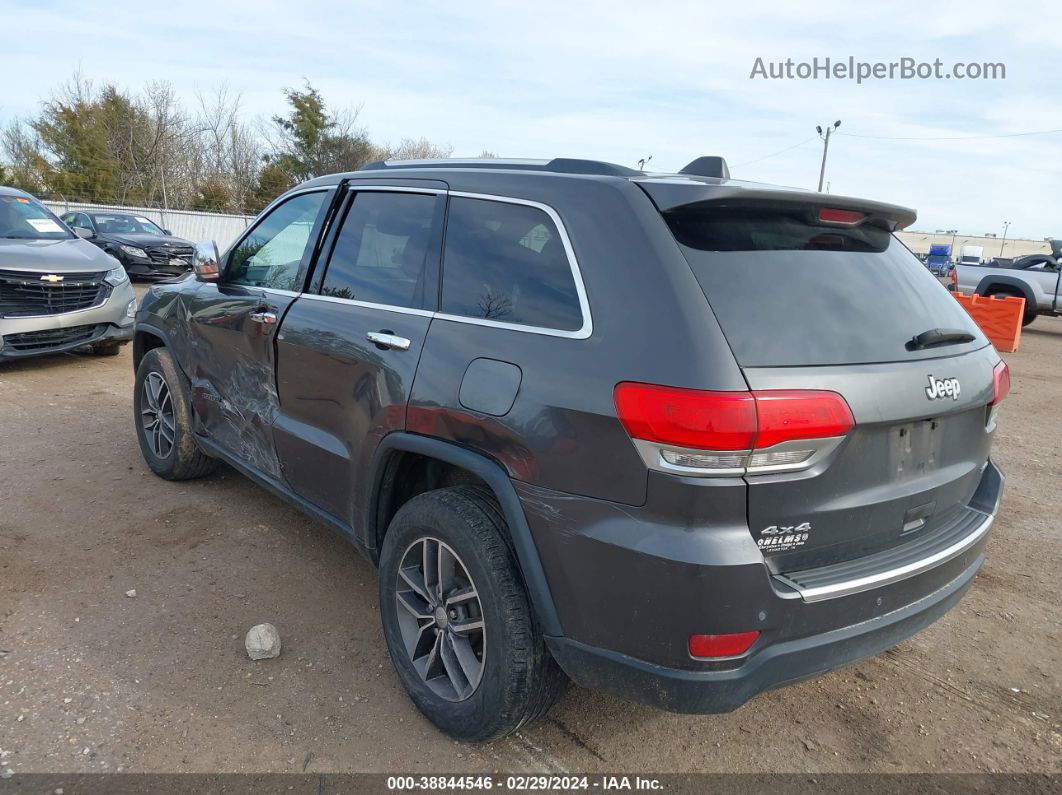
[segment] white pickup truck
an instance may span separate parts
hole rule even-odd
[[[975,293],[979,295],[1007,295],[1024,297],[1026,302],[1023,325],[1028,325],[1039,315],[1062,316],[1062,294],[1060,290],[1062,278],[1062,240],[1051,240],[1052,254],[1030,255],[1018,258],[1005,267],[957,263],[952,269],[950,289],[964,293]]]

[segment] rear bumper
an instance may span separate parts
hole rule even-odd
[[[949,611],[964,595],[984,559],[980,554],[959,577],[931,594],[898,610],[861,623],[786,642],[772,644],[752,656],[738,668],[720,671],[690,671],[664,667],[564,638],[548,639],[549,648],[562,669],[580,686],[610,692],[625,698],[674,712],[687,713],[715,713],[732,711],[763,691],[804,680],[883,651],[925,628]]]
[[[640,509],[565,495],[550,501],[543,490],[521,484],[517,487],[541,556],[564,634],[546,639],[558,663],[576,683],[672,711],[696,713],[731,711],[762,691],[811,677],[887,649],[932,623],[959,602],[983,562],[984,552],[1003,486],[1002,473],[989,461],[967,508],[974,520],[935,546],[911,543],[885,557],[892,566],[871,571],[856,560],[838,568],[851,575],[845,583],[827,568],[817,572],[821,582],[847,585],[826,596],[770,572],[745,523],[742,490],[721,486],[690,491],[674,479],[651,482],[648,504]],[[744,657],[706,661],[690,657],[686,643],[691,634],[722,634],[759,630],[759,638]],[[919,565],[905,552],[921,550],[928,565]],[[713,516],[713,525],[706,528],[698,517]],[[684,505],[681,494],[697,495]],[[660,513],[649,506],[664,505]]]

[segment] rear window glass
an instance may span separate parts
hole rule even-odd
[[[664,217],[699,281],[740,364],[748,367],[849,364],[883,362],[952,355],[985,345],[986,341],[967,314],[942,285],[889,231],[866,222],[851,228],[822,224],[804,208],[768,208],[692,205],[665,212]],[[906,344],[916,335],[934,328],[964,329],[975,335],[975,342],[911,351]]]
[[[551,329],[575,331],[582,327],[583,320],[572,269],[556,226],[548,214],[535,207],[505,202],[454,197],[450,200],[444,253],[442,311],[448,314]]]

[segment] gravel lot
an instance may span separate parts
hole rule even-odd
[[[986,564],[961,606],[929,629],[887,653],[815,680],[763,695],[731,715],[676,716],[573,688],[545,721],[503,741],[483,746],[460,745],[439,734],[412,707],[390,669],[379,626],[374,569],[343,541],[229,469],[198,482],[171,484],[153,477],[143,463],[133,434],[131,351],[114,358],[68,355],[0,367],[0,772],[162,771],[311,772],[950,771],[1062,771],[1062,549],[1058,519],[1062,505],[1062,320],[1040,319],[1024,332],[1021,352],[1007,356],[1014,379],[994,451],[1009,480]],[[284,642],[279,659],[251,663],[242,649],[245,631],[262,620],[276,624]]]

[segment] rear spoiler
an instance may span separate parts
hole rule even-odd
[[[731,207],[752,204],[777,207],[798,205],[817,210],[827,208],[859,212],[887,226],[890,231],[898,231],[914,223],[918,215],[914,210],[902,206],[850,197],[780,188],[760,187],[749,187],[739,184],[711,184],[668,179],[649,179],[632,180],[647,193],[661,212],[668,212],[684,206],[712,203]]]

